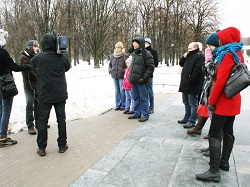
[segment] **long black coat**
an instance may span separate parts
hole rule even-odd
[[[197,49],[198,50],[191,51],[187,56],[187,58],[183,57],[180,59],[179,64],[182,68],[180,85],[179,88],[179,92],[182,92],[188,94],[200,94],[202,89],[203,81],[204,83],[204,78],[202,70],[203,63],[205,62],[205,58],[203,54]]]
[[[51,34],[45,34],[41,40],[41,45],[44,53],[40,53],[31,59],[31,66],[35,69],[38,74],[37,83],[38,98],[39,102],[48,103],[56,103],[64,101],[68,98],[67,87],[66,79],[65,74],[70,68],[70,64],[68,59],[66,55],[62,54],[57,54],[56,49],[56,41]]]

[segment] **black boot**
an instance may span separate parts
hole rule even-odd
[[[207,118],[200,116],[198,117],[198,121],[196,125],[193,129],[187,131],[187,134],[194,134],[201,135],[202,129],[204,126],[208,118]]]
[[[202,174],[196,174],[196,178],[202,180],[212,181],[219,182],[221,175],[220,177],[219,167],[221,151],[221,142],[215,138],[209,137],[209,141],[210,157],[210,169],[206,172]]]
[[[221,156],[219,168],[225,171],[229,171],[229,161],[230,155],[232,151],[234,143],[235,138],[234,137],[233,135],[230,135],[224,132],[223,135],[223,143],[222,154]]]

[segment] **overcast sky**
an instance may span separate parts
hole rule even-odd
[[[221,18],[222,18],[222,24],[220,25],[220,29],[222,29],[228,27],[233,26],[239,29],[242,35],[242,37],[250,37],[250,0],[221,0],[219,7],[221,7],[221,10],[219,10]]]

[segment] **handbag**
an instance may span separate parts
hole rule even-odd
[[[14,78],[10,73],[6,73],[8,74],[5,74],[1,76],[0,77],[0,90],[1,98],[6,98],[13,97],[18,94],[18,91],[15,83]]]
[[[209,113],[207,105],[205,105],[199,104],[196,112],[198,115],[206,118],[209,118]]]
[[[224,92],[227,98],[231,98],[232,97],[250,85],[250,72],[247,68],[247,65],[243,63],[236,63],[235,61],[235,64],[232,69],[229,77],[224,88]]]

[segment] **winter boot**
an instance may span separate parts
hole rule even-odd
[[[205,148],[201,148],[201,150],[200,148],[201,152],[205,152],[209,151],[209,147]]]
[[[221,142],[218,140],[214,138],[210,137],[209,139],[209,143],[210,155],[210,169],[206,172],[202,174],[196,174],[196,178],[202,180],[212,181],[219,182],[221,177],[220,175],[219,168],[220,159],[221,153]]]
[[[230,155],[232,151],[234,143],[234,141],[235,139],[233,135],[230,135],[224,132],[223,135],[223,144],[222,153],[220,161],[219,168],[225,171],[229,171],[229,161]]]
[[[187,134],[194,134],[201,135],[202,129],[204,126],[208,118],[207,118],[200,116],[198,117],[198,121],[196,125],[193,129],[187,131]]]

